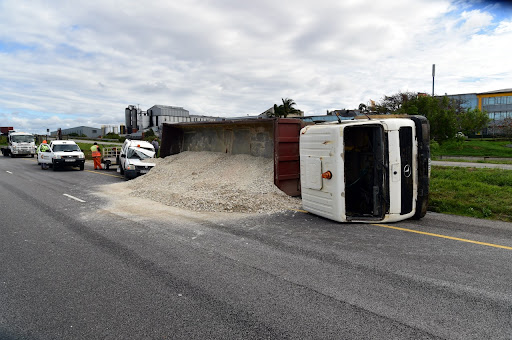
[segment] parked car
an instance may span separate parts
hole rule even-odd
[[[37,149],[38,164],[40,164],[42,168],[49,166],[56,170],[59,168],[66,166],[78,167],[82,170],[84,170],[85,156],[79,147],[74,141],[68,140],[57,140],[50,142],[49,147],[45,152],[41,151],[42,143]]]
[[[120,173],[124,175],[126,179],[132,179],[149,172],[149,171],[157,164],[145,161],[155,157],[155,150],[152,144],[146,141],[132,140],[126,139],[122,146],[118,161],[117,161]]]

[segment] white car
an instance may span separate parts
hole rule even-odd
[[[79,167],[80,170],[84,170],[85,156],[79,147],[74,141],[66,140],[57,140],[50,142],[49,147],[45,152],[41,151],[42,144],[41,143],[37,149],[38,164],[40,164],[43,169],[48,166],[52,167],[54,171],[62,167],[66,166]]]
[[[120,173],[124,175],[126,179],[133,179],[150,171],[156,164],[150,162],[144,161],[155,157],[155,150],[152,144],[146,141],[132,140],[127,139],[123,144],[120,156],[119,154],[118,164]]]

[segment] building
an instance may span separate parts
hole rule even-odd
[[[492,135],[501,134],[505,119],[512,119],[512,88],[482,93],[477,94],[478,102],[478,108],[483,111],[487,112],[491,121],[488,126],[487,134]]]
[[[85,136],[91,138],[97,138],[102,135],[102,130],[99,128],[83,126],[79,126],[79,127],[70,128],[61,130],[62,135],[77,134],[75,135],[81,136]],[[49,134],[53,137],[57,137],[58,135],[58,131],[53,131]]]
[[[215,121],[222,120],[222,118],[218,117],[195,115],[190,115],[189,111],[181,107],[159,105],[155,105],[146,111],[143,111],[133,105],[129,105],[125,110],[125,120],[127,133],[130,134],[140,133],[145,130],[152,129],[158,134],[163,123],[195,122],[208,121]]]
[[[512,119],[512,88],[505,89],[487,92],[451,95],[447,95],[448,98],[460,100],[462,107],[469,109],[473,109],[477,108],[487,113],[490,119],[488,127],[481,132],[485,135],[498,135],[502,133],[503,126],[505,119]]]

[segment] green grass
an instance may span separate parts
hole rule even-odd
[[[493,164],[508,164],[506,165],[512,164],[512,160],[506,160],[508,159],[502,160],[495,160],[497,159],[489,160],[470,160],[455,158],[449,158],[449,156],[446,156],[441,159],[438,157],[433,157],[432,160],[452,161],[453,162],[472,163]]]
[[[512,171],[497,169],[483,169],[433,166],[431,175],[430,196],[429,210],[436,212],[512,222]]]
[[[447,141],[438,146],[439,147],[432,145],[431,149],[433,158],[441,156],[462,156],[485,157],[495,157],[512,158],[512,147],[507,147],[507,145],[512,146],[512,141],[493,141],[471,140],[461,142],[451,141]]]

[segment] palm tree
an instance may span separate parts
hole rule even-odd
[[[287,98],[283,99],[282,97],[282,104],[278,106],[276,105],[278,104],[274,104],[274,116],[277,117],[285,117],[285,118],[290,114],[300,113],[299,112],[301,111],[293,107],[297,104],[292,100],[294,99]]]

